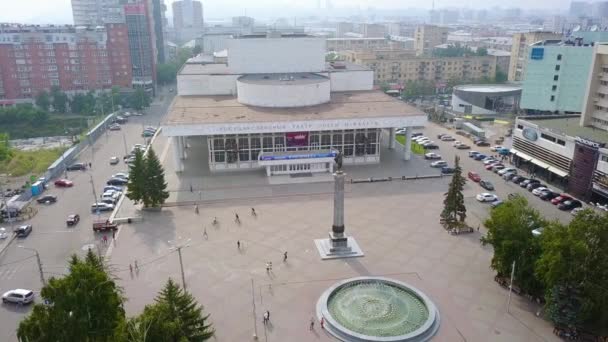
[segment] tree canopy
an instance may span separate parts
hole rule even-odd
[[[59,342],[86,341],[115,341],[116,328],[123,325],[125,314],[123,307],[123,297],[120,289],[106,272],[102,260],[90,250],[84,260],[74,255],[69,263],[69,274],[62,278],[51,278],[47,284],[42,288],[41,296],[48,304],[35,304],[32,312],[18,325],[17,336],[22,341],[55,341]]]
[[[547,223],[536,210],[530,207],[526,199],[521,196],[517,196],[513,199],[506,201],[501,205],[492,209],[490,216],[484,224],[488,231],[487,235],[481,239],[482,243],[492,245],[494,250],[491,266],[501,276],[510,276],[513,262],[516,262],[515,273],[515,282],[526,292],[536,296],[542,296],[544,288],[535,274],[535,266],[541,254],[540,240],[532,234],[532,230],[545,227]]]
[[[38,93],[38,94],[35,99],[35,104],[40,108],[45,111],[49,111],[51,104],[51,99],[48,92],[44,90],[43,90]]]
[[[146,194],[147,181],[145,167],[146,167],[144,158],[142,150],[137,149],[135,152],[135,159],[130,171],[130,173],[127,190],[126,196],[137,204],[142,201],[146,202],[148,201],[143,199]]]
[[[454,162],[454,171],[448,190],[445,194],[444,202],[444,208],[441,214],[441,217],[447,230],[461,227],[463,225],[466,218],[466,208],[464,204],[463,188],[466,180],[462,175],[462,169],[459,163],[460,158],[456,155]]]
[[[142,199],[146,207],[156,207],[164,203],[169,196],[167,189],[167,184],[165,179],[164,170],[161,163],[153,149],[150,148],[145,160],[145,175],[147,183],[145,194]]]
[[[474,52],[469,46],[463,46],[457,43],[455,44],[450,44],[445,48],[434,48],[432,54],[436,57],[459,57],[482,56],[486,56],[488,53],[487,49],[482,47],[478,48]]]

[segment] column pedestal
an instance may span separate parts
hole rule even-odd
[[[407,127],[406,129],[404,149],[404,160],[410,160],[411,158],[411,152],[412,134],[412,130],[414,130],[410,127]]]
[[[389,131],[389,141],[388,148],[391,149],[395,149],[396,143],[395,139],[395,135],[396,129],[394,128],[390,128]]]

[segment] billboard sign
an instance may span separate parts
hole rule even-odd
[[[287,132],[285,136],[286,136],[286,144],[288,147],[299,146],[308,146],[308,132]]]
[[[335,158],[338,152],[335,151],[329,151],[331,152],[310,153],[298,154],[276,155],[261,155],[259,160],[264,161],[269,161],[292,160],[301,159],[324,158]]]

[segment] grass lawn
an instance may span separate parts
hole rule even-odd
[[[62,152],[66,150],[65,148],[56,148],[54,149],[45,149],[30,151],[26,151],[12,150],[13,156],[10,160],[0,162],[0,172],[5,173],[11,176],[16,177],[31,174],[39,175],[46,171],[49,166],[57,159],[58,159]]]
[[[420,145],[413,141],[412,140],[411,148],[412,152],[416,154],[424,154],[425,152],[425,148]],[[395,138],[400,144],[405,145],[405,135],[396,135]]]

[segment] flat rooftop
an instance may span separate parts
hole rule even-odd
[[[531,118],[525,117],[520,118],[520,120],[530,122],[558,133],[572,137],[577,137],[577,136],[598,142],[608,143],[608,132],[597,128],[587,126],[580,126],[580,116],[570,116],[572,117],[550,118],[543,118],[535,117]]]
[[[423,112],[399,100],[389,96],[379,91],[356,91],[352,92],[332,92],[330,102],[315,106],[292,108],[274,108],[247,106],[238,102],[235,96],[176,96],[163,124],[166,125],[236,123],[269,122],[279,122],[304,120],[323,120],[357,118],[401,117],[406,116],[426,116]]]
[[[308,84],[314,84],[329,81],[327,77],[312,73],[270,73],[268,74],[247,74],[239,78],[239,82],[250,84],[279,85]]]
[[[178,75],[239,75],[243,73],[236,73],[229,68],[227,64],[221,63],[187,63],[182,68]],[[369,71],[370,69],[364,66],[341,61],[333,64],[339,67],[337,68],[332,66],[330,62],[326,63],[326,69],[318,72],[337,72],[360,71]],[[344,66],[343,68],[339,66]]]
[[[523,89],[517,86],[503,85],[465,85],[453,87],[456,89],[462,91],[470,91],[484,93],[494,93],[505,92],[520,91]]]

